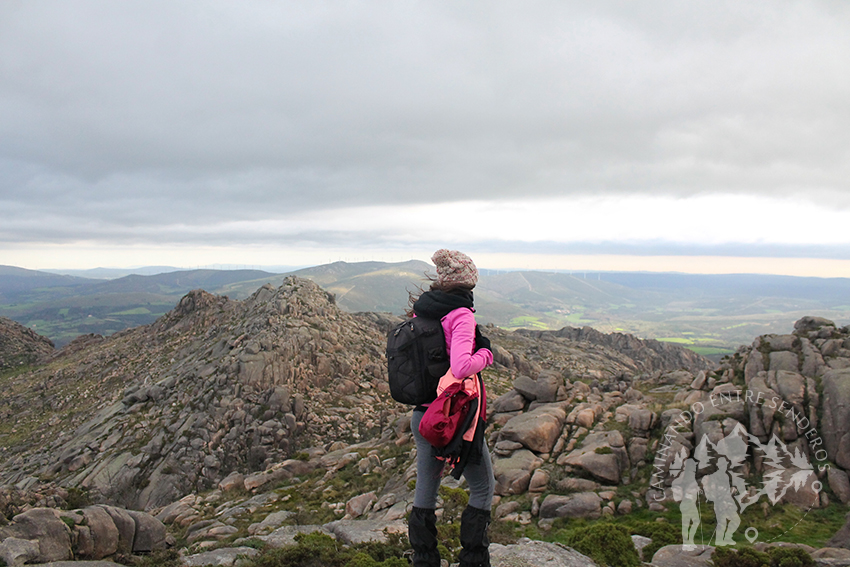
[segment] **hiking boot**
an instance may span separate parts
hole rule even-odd
[[[489,541],[487,533],[491,518],[490,511],[467,506],[463,512],[461,518],[460,541],[463,548],[459,555],[460,567],[490,567],[489,554]]]
[[[435,510],[413,507],[408,521],[409,541],[413,549],[412,563],[413,567],[441,567],[440,552],[437,549],[437,535]]]

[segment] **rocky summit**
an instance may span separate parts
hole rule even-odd
[[[291,279],[278,289],[263,287],[246,301],[233,301],[197,290],[184,297],[175,309],[150,326],[129,330],[107,338],[87,336],[72,343],[44,367],[11,379],[0,407],[0,416],[16,423],[1,440],[5,459],[0,474],[5,483],[24,485],[46,475],[70,486],[97,490],[108,500],[143,510],[173,501],[188,492],[208,489],[232,471],[256,472],[287,458],[296,448],[336,440],[355,441],[362,436],[379,434],[396,412],[403,410],[385,403],[387,388],[381,357],[382,336],[372,324],[336,309],[330,296],[311,282]]]
[[[109,557],[116,535],[112,527],[96,535],[87,518],[122,517],[138,512],[168,527],[168,543],[180,542],[183,565],[230,564],[257,551],[251,547],[294,545],[298,533],[330,538],[348,546],[405,532],[415,476],[415,455],[410,432],[410,409],[389,398],[384,351],[386,332],[399,318],[383,313],[348,313],[337,307],[333,296],[311,281],[290,277],[278,288],[264,286],[243,302],[193,290],[157,322],[108,336],[84,335],[57,352],[46,348],[1,373],[3,396],[0,400],[0,500],[6,529],[0,531],[0,557],[37,557],[21,535],[33,516],[69,525],[71,557]],[[734,439],[770,450],[729,463],[754,501],[789,505],[818,510],[850,503],[850,425],[850,329],[810,316],[799,321],[791,334],[760,336],[718,366],[682,347],[618,333],[602,334],[590,328],[508,332],[488,325],[483,332],[492,339],[495,364],[484,373],[489,396],[487,437],[497,483],[493,515],[498,526],[534,526],[542,535],[573,519],[621,518],[638,511],[662,515],[679,506],[673,484],[685,458],[706,460]],[[589,559],[564,546],[509,537],[500,529],[493,564],[514,564],[525,556],[584,566]],[[631,536],[648,562],[658,550],[658,564],[705,564],[712,551],[703,546],[695,552],[641,536]],[[0,328],[1,357],[16,356],[28,332],[7,324]],[[447,522],[457,513],[455,482],[447,476],[438,512]],[[778,471],[779,454],[788,456],[797,468]],[[773,479],[758,495],[754,486],[764,478]],[[828,487],[816,491],[802,474]]]

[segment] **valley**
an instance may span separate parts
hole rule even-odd
[[[761,334],[782,333],[804,315],[816,315],[837,321],[850,320],[850,279],[796,278],[783,276],[616,273],[499,272],[482,270],[476,297],[479,320],[509,330],[522,328],[555,330],[565,326],[589,326],[604,332],[622,332],[679,344],[716,361]],[[256,270],[205,270],[173,271],[150,275],[130,275],[111,280],[97,280],[0,266],[0,314],[39,332],[61,347],[83,333],[106,335],[154,321],[168,311],[182,295],[196,288],[237,299],[245,299],[263,284],[279,285],[288,274],[313,280],[335,295],[338,305],[349,312],[372,311],[399,315],[406,309],[408,294],[424,283],[429,264],[413,261],[391,264],[379,262],[335,263],[278,274]]]

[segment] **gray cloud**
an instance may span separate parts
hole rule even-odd
[[[69,233],[119,239],[146,239],[164,225],[202,226],[219,221],[272,218],[297,211],[358,204],[430,202],[570,194],[639,193],[687,196],[710,192],[803,195],[835,207],[850,207],[850,108],[850,12],[845,2],[744,3],[740,2],[357,2],[22,2],[0,4],[0,208],[17,222],[0,231],[3,240],[67,238]]]

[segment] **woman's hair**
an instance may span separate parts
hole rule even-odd
[[[472,291],[475,286],[473,285],[457,283],[442,283],[438,281],[437,277],[426,273],[425,278],[430,284],[428,291],[441,291],[445,293],[451,293],[457,291]],[[408,291],[409,298],[406,316],[411,317],[414,315],[413,306],[425,290],[424,286],[418,286],[414,292]]]

